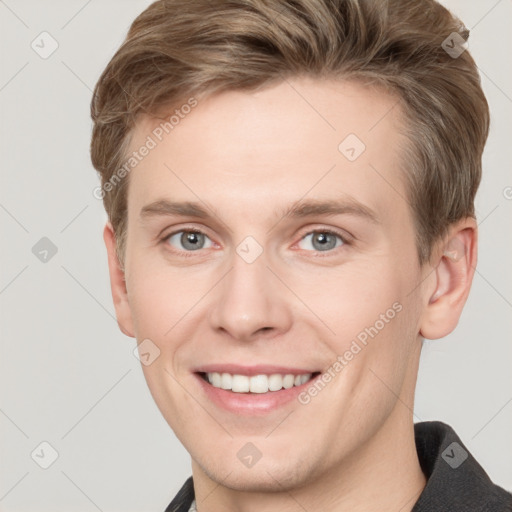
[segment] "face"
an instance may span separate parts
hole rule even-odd
[[[191,455],[195,469],[234,489],[252,490],[294,488],[366,454],[369,446],[410,420],[412,399],[420,347],[420,321],[425,298],[421,282],[425,273],[418,263],[413,222],[400,169],[400,155],[405,141],[400,132],[400,113],[393,96],[355,83],[300,79],[253,92],[229,92],[203,99],[131,170],[128,197],[128,225],[125,267],[127,302],[116,307],[120,321],[152,355],[143,369],[150,391],[167,422]],[[146,118],[139,121],[132,140],[132,150],[142,146],[160,122]]]

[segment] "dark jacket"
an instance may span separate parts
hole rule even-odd
[[[424,422],[415,424],[415,441],[421,468],[428,479],[427,484],[413,508],[411,512],[512,512],[512,495],[492,482],[483,469],[472,456],[450,426],[440,422]],[[190,476],[164,512],[187,512],[194,498],[193,480]]]

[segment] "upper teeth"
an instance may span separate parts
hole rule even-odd
[[[247,392],[258,393],[265,393],[269,391],[280,391],[283,387],[286,389],[303,384],[311,379],[312,375],[311,373],[299,375],[285,374],[275,374],[267,375],[263,374],[250,376],[235,374],[213,372],[206,374],[209,382],[214,387],[241,393]]]

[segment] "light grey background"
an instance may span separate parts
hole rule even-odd
[[[89,161],[90,132],[89,101],[97,78],[124,37],[132,19],[149,4],[149,0],[5,0],[0,2],[0,110],[1,177],[0,198],[1,245],[0,304],[1,309],[0,410],[0,511],[163,511],[191,471],[189,458],[153,403],[134,353],[135,341],[122,335],[115,322],[101,231],[106,219],[101,202],[91,195],[99,180]],[[479,66],[493,117],[490,137],[484,157],[484,179],[476,202],[480,227],[480,258],[470,298],[456,332],[443,340],[427,343],[423,354],[415,408],[416,420],[440,419],[452,425],[495,482],[512,491],[512,387],[511,383],[512,337],[512,273],[511,186],[512,78],[510,68],[512,2],[508,0],[447,0],[443,3],[460,16],[471,31],[470,48]],[[53,445],[60,457],[45,471],[30,456],[43,440]],[[48,31],[60,46],[48,59],[42,59],[30,46],[42,31]],[[57,254],[44,264],[31,251],[40,238],[47,237],[59,248]]]

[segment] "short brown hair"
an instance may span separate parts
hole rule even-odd
[[[403,168],[416,231],[419,262],[424,263],[429,259],[434,242],[445,234],[450,224],[466,217],[474,217],[474,200],[481,176],[481,158],[489,127],[489,112],[475,63],[467,51],[454,55],[445,50],[465,41],[469,34],[460,21],[434,0],[160,0],[153,3],[135,19],[125,40],[105,69],[95,87],[91,104],[91,115],[94,122],[91,145],[92,163],[101,176],[102,187],[109,182],[126,158],[131,133],[140,114],[156,117],[166,108],[187,98],[231,90],[254,90],[292,77],[333,78],[367,81],[380,85],[400,99],[410,142],[404,152]],[[101,197],[116,235],[119,260],[123,266],[126,240],[127,178]]]

